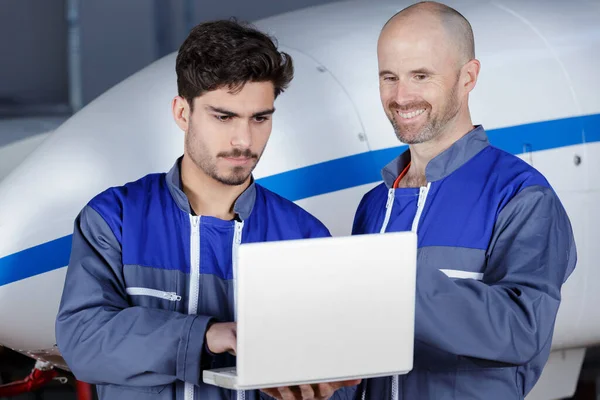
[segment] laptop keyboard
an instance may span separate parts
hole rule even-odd
[[[232,367],[230,368],[224,368],[219,371],[219,373],[235,377],[236,375],[237,377],[237,372],[236,367]]]

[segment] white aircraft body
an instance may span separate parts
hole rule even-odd
[[[469,18],[475,32],[476,54],[482,65],[479,80],[469,99],[474,124],[483,124],[493,144],[521,157],[543,173],[554,187],[567,210],[573,226],[578,250],[578,265],[562,290],[563,298],[554,333],[553,352],[540,380],[527,399],[556,399],[573,395],[586,348],[600,345],[600,206],[600,3],[590,0],[502,0],[498,1],[460,0],[446,2]],[[76,215],[93,196],[111,186],[121,185],[152,172],[167,171],[183,150],[183,134],[171,119],[170,102],[176,93],[175,54],[168,55],[117,85],[66,121],[0,183],[0,344],[64,368],[55,345],[54,325],[70,253],[70,237]],[[290,88],[277,99],[272,137],[254,175],[260,184],[296,202],[322,220],[335,235],[348,235],[360,197],[381,181],[380,168],[407,147],[398,142],[379,100],[376,41],[383,22],[410,2],[395,0],[337,2],[305,9],[258,21],[255,25],[277,37],[281,49],[293,56],[296,74]]]

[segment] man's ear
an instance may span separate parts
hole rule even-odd
[[[187,132],[189,125],[189,120],[191,112],[189,104],[187,100],[180,96],[176,96],[172,101],[172,112],[174,120],[181,130]]]
[[[480,66],[480,61],[476,59],[472,59],[462,67],[462,73],[463,87],[466,93],[470,93],[474,88],[477,82],[480,70],[481,64]]]

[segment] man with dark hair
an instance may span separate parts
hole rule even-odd
[[[185,132],[184,153],[168,173],[152,174],[120,187],[111,188],[96,196],[83,209],[75,221],[71,256],[56,326],[57,344],[65,360],[78,379],[96,384],[100,399],[111,400],[155,399],[202,400],[268,398],[260,391],[235,392],[202,383],[202,369],[233,366],[236,347],[236,325],[234,321],[234,277],[237,249],[241,243],[322,237],[330,235],[324,225],[301,208],[253,182],[252,172],[262,154],[270,135],[275,99],[293,79],[292,58],[278,50],[269,37],[249,26],[230,21],[203,23],[194,28],[179,50],[176,67],[179,95],[171,102],[175,123]],[[268,390],[269,394],[281,398],[327,399],[339,388],[358,381]]]
[[[482,126],[473,126],[468,105],[468,97],[478,78],[480,63],[475,59],[473,35],[469,22],[457,11],[440,3],[422,2],[404,9],[388,21],[381,32],[377,46],[381,102],[399,140],[409,145],[409,149],[382,170],[383,183],[366,194],[358,207],[352,234],[377,233],[412,230],[418,234],[415,324],[414,367],[408,375],[364,380],[359,391],[359,398],[374,400],[464,399],[511,400],[523,399],[536,383],[549,356],[555,319],[560,302],[560,288],[576,266],[576,249],[569,219],[556,194],[542,175],[527,163],[490,145]]]

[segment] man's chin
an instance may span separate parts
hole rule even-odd
[[[250,177],[250,173],[245,172],[243,173],[232,173],[225,175],[221,175],[216,177],[218,181],[226,185],[233,186],[237,186],[242,185],[247,182]]]
[[[409,133],[401,133],[397,131],[396,130],[396,135],[399,140],[403,143],[409,145],[422,143],[423,141],[420,137],[418,133],[417,134]]]

